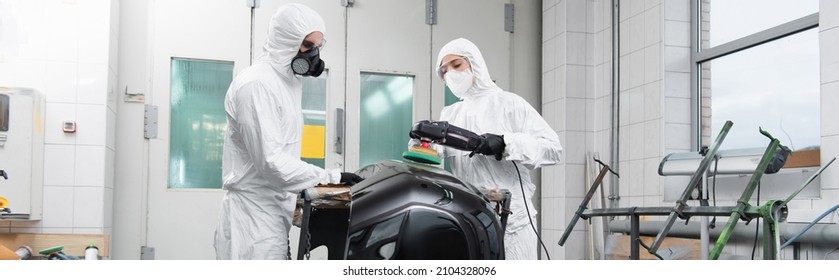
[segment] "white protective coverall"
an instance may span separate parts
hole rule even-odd
[[[324,20],[313,9],[297,4],[289,4],[279,8],[271,20],[262,57],[233,80],[225,96],[225,107],[228,125],[224,143],[222,168],[224,196],[217,226],[214,245],[218,259],[287,259],[289,251],[288,237],[297,195],[301,190],[323,183],[340,183],[340,170],[325,170],[300,160],[302,132],[304,121],[302,111],[302,81],[291,71],[290,62],[297,53],[305,37],[315,31],[325,32]]]
[[[471,88],[458,97],[462,100],[444,108],[441,113],[441,120],[479,134],[489,133],[502,135],[506,145],[502,160],[498,161],[492,156],[477,154],[470,158],[467,152],[446,147],[445,154],[449,157],[452,171],[455,176],[476,187],[491,189],[508,189],[512,195],[511,210],[504,239],[506,259],[520,259],[533,260],[538,259],[537,252],[538,240],[531,226],[525,206],[525,199],[535,227],[538,229],[535,209],[532,202],[535,186],[531,181],[530,171],[536,168],[558,163],[562,154],[562,148],[557,134],[531,105],[518,95],[502,90],[492,81],[484,60],[478,48],[471,41],[461,38],[447,43],[439,52],[436,67],[440,66],[444,57],[450,53],[467,58],[476,79]],[[514,162],[518,164],[521,177],[521,184]],[[438,75],[443,78],[442,72],[438,71]],[[522,184],[525,191],[522,195]]]

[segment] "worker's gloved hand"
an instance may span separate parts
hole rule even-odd
[[[500,161],[502,159],[503,155],[506,145],[503,138],[503,135],[498,135],[488,133],[481,135],[482,140],[476,149],[472,151],[469,156],[472,157],[476,153],[492,156],[494,155],[496,160]]]
[[[342,172],[341,174],[340,183],[347,186],[352,186],[364,180],[365,179],[361,177],[354,173],[348,172]]]

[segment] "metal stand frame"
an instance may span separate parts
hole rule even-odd
[[[603,166],[600,173],[579,207],[559,242],[560,247],[564,244],[579,218],[587,219],[591,217],[604,216],[628,216],[630,220],[630,237],[631,241],[630,258],[636,260],[640,258],[640,246],[644,247],[652,254],[662,259],[656,252],[677,218],[688,220],[694,216],[726,216],[730,217],[708,258],[714,260],[718,259],[734,228],[739,220],[743,220],[748,223],[755,218],[763,218],[763,225],[764,259],[780,259],[780,235],[778,231],[778,223],[785,221],[787,214],[787,203],[820,174],[828,166],[834,161],[832,160],[816,172],[785,200],[770,200],[761,206],[756,207],[749,204],[749,200],[756,189],[761,178],[780,144],[780,141],[761,129],[760,132],[771,140],[751,178],[746,188],[735,206],[722,207],[718,206],[699,206],[693,207],[687,206],[686,202],[694,188],[698,185],[725,136],[734,123],[727,121],[712,147],[705,155],[675,207],[639,207],[596,209],[585,209],[588,202],[607,171],[611,171],[608,166],[597,160]],[[664,216],[668,216],[664,227],[660,230],[651,246],[645,246],[640,239],[640,216]]]

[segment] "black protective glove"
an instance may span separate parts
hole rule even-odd
[[[364,180],[365,179],[361,177],[354,173],[348,172],[342,172],[341,174],[340,183],[347,186],[352,186]]]
[[[498,135],[487,133],[481,135],[482,140],[476,149],[471,152],[469,156],[472,157],[476,153],[478,153],[490,156],[494,155],[496,160],[500,161],[502,159],[503,155],[506,145],[503,138],[503,135]]]

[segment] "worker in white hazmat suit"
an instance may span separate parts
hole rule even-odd
[[[465,39],[459,38],[448,43],[440,49],[435,66],[438,75],[461,101],[444,108],[441,113],[441,120],[482,135],[483,141],[472,153],[450,148],[445,148],[445,155],[450,161],[453,174],[473,186],[492,189],[508,189],[512,194],[511,211],[504,238],[506,259],[516,259],[533,260],[538,259],[538,244],[536,212],[532,202],[535,186],[531,181],[530,171],[539,167],[558,163],[562,154],[562,148],[557,134],[531,105],[518,95],[503,90],[497,86],[491,78],[485,62],[477,46]]]
[[[324,62],[319,57],[320,50],[323,46],[325,30],[324,20],[311,8],[298,4],[291,4],[280,7],[271,19],[263,55],[233,80],[226,94],[225,103],[228,124],[223,150],[222,170],[224,194],[214,244],[217,259],[289,259],[289,235],[298,192],[318,184],[332,183],[355,184],[363,179],[355,174],[323,169],[300,160],[303,124],[302,103],[302,83],[299,76],[319,76],[324,69]]]

